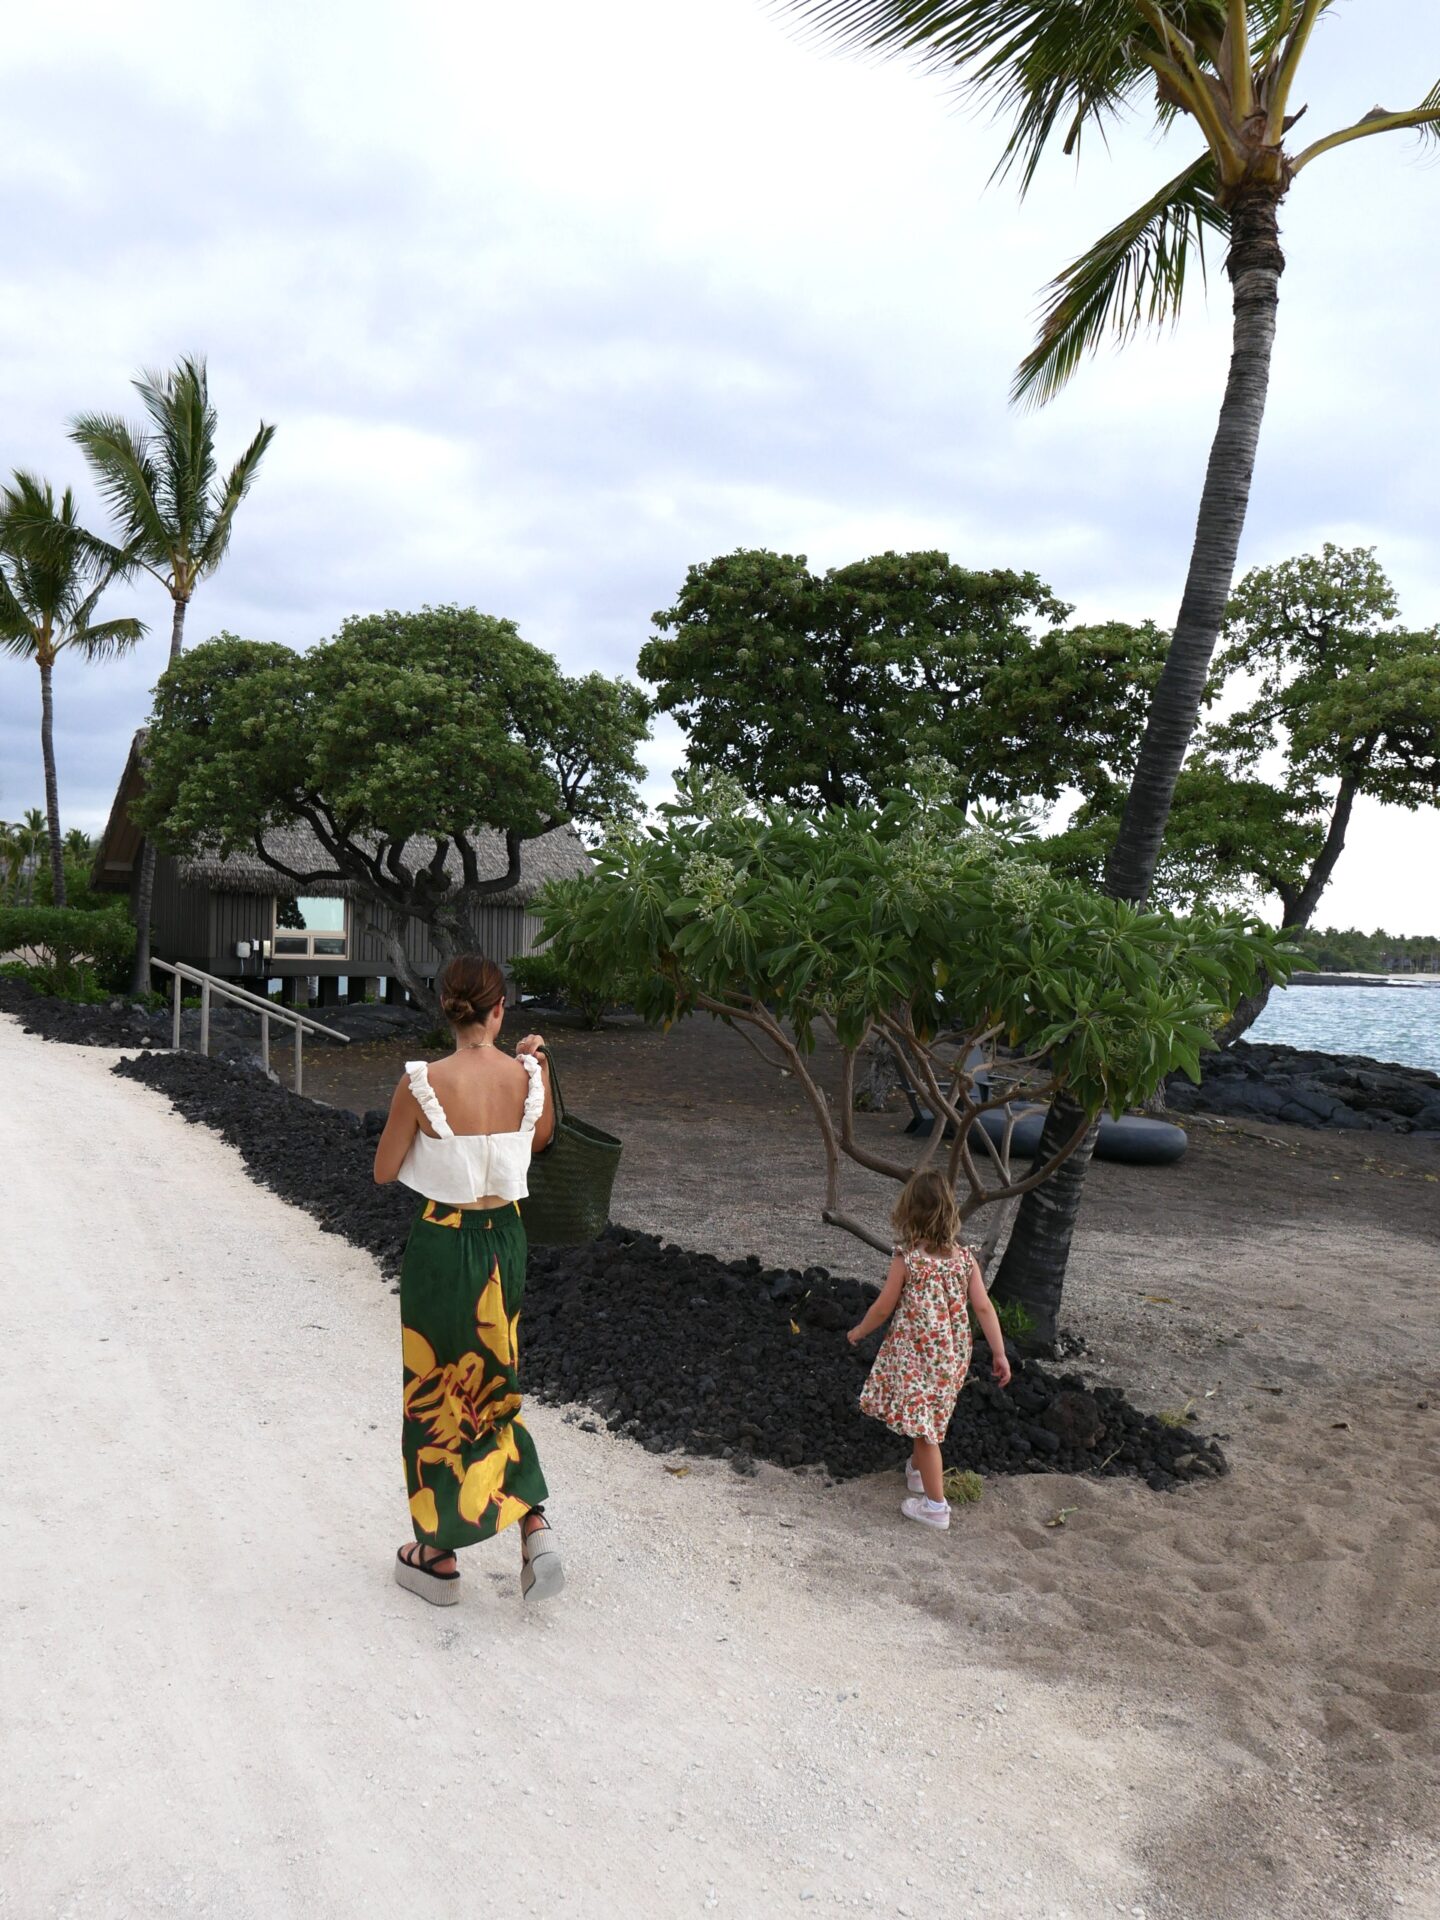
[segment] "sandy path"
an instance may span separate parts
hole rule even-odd
[[[0,1153],[7,1189],[0,1352],[6,1656],[0,1910],[21,1920],[53,1916],[474,1914],[763,1915],[844,1906],[883,1913],[1089,1916],[1144,1904],[1137,1784],[1166,1763],[1172,1734],[1109,1724],[1086,1697],[975,1668],[962,1631],[884,1594],[888,1555],[950,1581],[962,1565],[959,1541],[867,1526],[868,1500],[698,1464],[676,1478],[654,1456],[536,1409],[533,1423],[552,1483],[573,1586],[545,1615],[521,1612],[513,1538],[469,1556],[462,1606],[434,1612],[392,1585],[388,1559],[405,1531],[396,1446],[396,1305],[370,1263],[249,1182],[219,1140],[178,1120],[158,1096],[109,1074],[112,1055],[45,1045],[0,1019]],[[67,1179],[46,1141],[85,1140]]]
[[[743,1481],[718,1464],[666,1462],[546,1409],[531,1409],[573,1584],[547,1614],[521,1611],[513,1540],[467,1555],[464,1603],[434,1612],[393,1586],[388,1565],[402,1528],[395,1303],[370,1262],[246,1179],[233,1152],[147,1090],[109,1074],[112,1055],[43,1044],[0,1017],[6,1239],[0,1252],[0,1489],[9,1546],[0,1575],[8,1642],[0,1704],[0,1912],[6,1920],[397,1915],[745,1916],[831,1911],[1083,1920],[1114,1914],[1232,1920],[1434,1914],[1434,1859],[1415,1829],[1367,1806],[1366,1781],[1404,1782],[1403,1808],[1435,1752],[1427,1666],[1405,1658],[1433,1593],[1423,1538],[1435,1496],[1384,1460],[1416,1388],[1397,1379],[1352,1409],[1360,1432],[1343,1480],[1294,1507],[1295,1461],[1241,1443],[1231,1481],[1162,1501],[1141,1488],[1050,1477],[998,1482],[948,1538],[903,1529],[889,1480],[829,1490],[771,1470]],[[68,1181],[46,1142],[86,1140]],[[1419,1281],[1420,1249],[1398,1242],[1382,1253]],[[1313,1655],[1347,1666],[1322,1688]],[[1044,1525],[1060,1504],[1079,1509],[1063,1531]],[[1135,1291],[1117,1246],[1117,1286]]]

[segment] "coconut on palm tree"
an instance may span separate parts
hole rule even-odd
[[[229,546],[236,510],[248,491],[276,429],[262,422],[250,445],[225,475],[220,474],[215,451],[217,416],[209,396],[206,363],[202,358],[185,357],[169,373],[144,372],[133,382],[147,417],[138,427],[113,414],[84,413],[73,422],[72,437],[85,454],[98,488],[119,527],[119,544],[133,566],[158,580],[173,600],[169,664],[182,650],[186,612],[199,582],[218,568]],[[147,991],[150,971],[150,914],[155,864],[154,845],[147,839],[142,852],[134,906],[137,934],[133,992]],[[102,551],[116,551],[101,542],[92,543]]]
[[[1039,338],[1016,375],[1015,398],[1048,401],[1106,335],[1128,338],[1175,318],[1208,234],[1227,237],[1233,337],[1231,364],[1202,492],[1186,583],[1164,670],[1155,692],[1104,887],[1111,895],[1143,903],[1151,886],[1180,769],[1193,734],[1232,583],[1267,394],[1281,274],[1279,206],[1299,178],[1320,158],[1352,142],[1407,128],[1433,139],[1440,130],[1440,86],[1400,111],[1373,107],[1349,124],[1308,142],[1291,139],[1303,112],[1298,85],[1315,28],[1335,0],[780,0],[842,44],[914,57],[956,77],[964,94],[1010,121],[998,168],[1027,192],[1048,149],[1076,155],[1086,134],[1101,136],[1146,103],[1162,136],[1183,133],[1194,145],[1181,170],[1060,274],[1050,287]],[[1083,1150],[1023,1201],[1000,1274],[1001,1291],[1029,1306],[1044,1337],[1053,1337],[1070,1241],[1089,1155]],[[1048,1118],[1041,1155],[1074,1134],[1079,1111],[1059,1101]]]
[[[92,661],[123,654],[143,636],[146,628],[133,617],[97,622],[94,609],[106,587],[125,564],[123,552],[107,557],[80,541],[73,495],[68,488],[57,502],[51,484],[18,471],[9,486],[0,491],[0,651],[36,662],[41,683],[41,744],[45,783],[46,825],[54,904],[65,906],[64,846],[59,819],[58,781],[53,738],[53,670],[60,653],[67,651]]]

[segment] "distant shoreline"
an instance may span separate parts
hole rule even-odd
[[[1290,976],[1287,984],[1291,986],[1340,986],[1382,988],[1389,987],[1412,988],[1440,988],[1440,974],[1422,975],[1417,974],[1403,975],[1327,972],[1297,972]]]

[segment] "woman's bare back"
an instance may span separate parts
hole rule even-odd
[[[429,1065],[428,1078],[454,1134],[481,1134],[517,1131],[520,1127],[530,1078],[519,1061],[491,1046],[460,1050]],[[420,1128],[432,1137],[437,1137],[422,1113],[419,1117]]]

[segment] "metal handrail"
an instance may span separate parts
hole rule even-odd
[[[295,1028],[294,1092],[303,1092],[303,1038],[305,1030],[321,1033],[349,1045],[350,1036],[242,987],[238,987],[186,963],[171,963],[152,957],[151,966],[172,974],[172,1047],[178,1051],[181,1044],[182,980],[201,986],[200,1051],[209,1056],[210,1004],[212,993],[260,1012],[262,1063],[267,1072],[270,1067],[269,1020],[276,1019]]]

